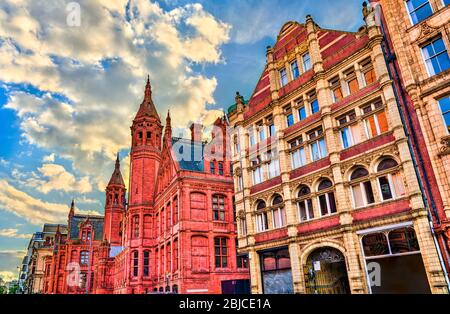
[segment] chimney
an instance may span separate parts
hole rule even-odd
[[[202,135],[203,125],[201,124],[196,123],[192,123],[190,127],[191,133],[191,140],[194,142],[201,142],[202,140]]]

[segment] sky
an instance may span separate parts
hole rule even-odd
[[[233,103],[236,91],[249,98],[264,67],[266,46],[273,45],[282,25],[291,20],[303,23],[309,13],[321,27],[355,32],[363,24],[360,0],[159,0],[78,0],[78,7],[68,6],[69,0],[1,0],[0,5],[0,277],[9,280],[18,275],[17,268],[24,254],[31,234],[41,230],[44,223],[66,223],[70,201],[75,198],[77,212],[103,214],[105,187],[114,167],[115,153],[120,152],[123,175],[127,181],[128,171],[131,122],[142,100],[147,73],[151,80],[154,100],[163,122],[169,108],[175,136],[184,135],[185,126],[194,121],[208,125]]]

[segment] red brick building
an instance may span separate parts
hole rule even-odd
[[[128,204],[126,198],[126,190],[118,158],[110,181],[106,189],[105,217],[75,215],[73,203],[69,216],[68,235],[57,239],[52,257],[47,260],[49,272],[46,277],[50,287],[45,293],[123,293],[131,294],[154,293],[197,293],[208,294],[249,292],[249,276],[247,255],[238,256],[233,203],[233,181],[230,164],[226,157],[227,142],[224,133],[227,124],[220,118],[214,124],[215,130],[210,143],[202,141],[202,125],[191,124],[191,139],[172,138],[171,119],[168,113],[164,129],[152,99],[151,85],[147,81],[144,99],[131,127],[132,142]]]

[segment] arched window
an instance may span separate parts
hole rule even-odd
[[[139,217],[140,216],[137,215],[133,216],[133,238],[135,239],[139,237],[139,232],[140,226],[139,221]]]
[[[225,197],[221,195],[213,195],[212,201],[213,213],[213,220],[216,221],[225,221],[226,217],[225,216]]]
[[[228,267],[228,252],[227,241],[228,239],[224,237],[216,237],[215,239],[214,237],[215,257],[215,267],[218,268],[224,268]]]
[[[301,186],[300,186],[298,194],[297,206],[298,212],[298,217],[300,221],[307,221],[313,219],[314,217],[313,205],[311,197],[311,191],[309,187],[305,185]]]
[[[383,174],[377,178],[378,184],[380,191],[382,201],[386,201],[398,198],[404,196],[406,193],[401,175],[397,168],[399,164],[391,158],[384,159],[378,164],[377,171]]]
[[[352,191],[354,208],[358,208],[366,206],[375,203],[374,195],[369,177],[369,173],[366,169],[362,167],[357,167],[352,173],[350,177],[351,183],[351,189]]]
[[[137,277],[138,275],[138,266],[139,258],[138,260],[139,255],[138,251],[134,251],[133,254],[133,264],[132,273],[133,277]]]
[[[144,251],[143,254],[143,274],[146,278],[147,277],[150,275],[150,252],[148,251]]]
[[[256,217],[257,227],[257,232],[263,232],[269,229],[268,224],[268,222],[267,211],[265,211],[266,207],[266,203],[264,201],[260,200],[259,202],[258,200],[256,207],[257,213]]]
[[[322,217],[323,216],[330,215],[337,212],[335,199],[332,182],[328,179],[322,179],[319,184],[318,187],[318,194],[319,192],[318,200],[318,204],[320,208]]]
[[[283,205],[283,199],[280,195],[276,194],[273,199],[272,202],[272,214],[273,228],[275,229],[284,227],[286,224],[286,218],[285,209]]]

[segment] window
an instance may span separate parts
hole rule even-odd
[[[176,238],[173,243],[173,268],[174,272],[178,270],[179,265],[178,260],[178,241]]]
[[[407,9],[413,24],[414,25],[420,22],[433,14],[431,6],[428,0],[407,0],[406,3]]]
[[[347,86],[347,91],[349,95],[356,93],[359,89],[359,87],[357,77],[353,67],[345,73],[345,78]]]
[[[286,69],[283,69],[279,71],[280,74],[280,78],[281,86],[284,86],[288,84],[288,78]]]
[[[210,172],[211,174],[215,174],[215,162],[213,161],[211,162],[210,163]]]
[[[243,179],[242,175],[238,175],[236,180],[237,182],[237,191],[242,191],[243,189]]]
[[[236,154],[240,153],[240,149],[239,140],[237,135],[235,135],[233,139],[234,145],[234,150],[235,154]]]
[[[292,76],[294,80],[300,76],[300,73],[297,61],[295,61],[291,63],[291,68]]]
[[[178,198],[175,198],[173,201],[173,213],[172,211],[173,219],[173,223],[175,226],[178,222]]]
[[[341,128],[340,129],[340,135],[342,146],[345,149],[352,146],[362,142],[361,131],[359,125],[356,121],[356,114],[354,110],[353,110],[348,113],[338,118],[338,124]]]
[[[298,214],[299,219],[301,222],[310,220],[314,218],[313,203],[312,204],[311,193],[310,188],[306,186],[301,186],[298,193],[298,198],[297,202]]]
[[[257,126],[258,138],[258,139],[260,142],[265,140],[266,138],[266,134],[264,125],[263,125],[261,121]]]
[[[256,143],[254,133],[253,127],[252,127],[247,130],[249,137],[249,144],[250,146],[254,146]]]
[[[144,251],[143,254],[143,273],[145,277],[148,277],[150,275],[149,268],[150,262],[149,264],[150,256],[150,252],[148,251]]]
[[[256,209],[258,213],[256,216],[257,226],[257,232],[263,232],[269,229],[268,226],[267,212],[265,211],[266,209],[266,203],[263,201],[259,201],[257,204]]]
[[[80,264],[83,265],[88,265],[89,263],[89,251],[81,251],[80,254]]]
[[[151,137],[151,132],[149,131],[147,131],[146,135],[147,139],[150,139]]]
[[[363,121],[365,132],[368,139],[375,137],[383,133],[388,131],[388,125],[386,116],[385,111],[381,109],[383,106],[381,100],[375,101],[375,103],[362,107],[362,114],[367,117]]]
[[[303,140],[302,135],[289,143],[291,151],[290,153],[291,159],[291,163],[292,169],[296,169],[305,165],[306,165],[305,147],[301,145],[303,145]]]
[[[139,237],[140,229],[139,220],[139,216],[135,215],[137,216],[133,216],[133,238],[135,239]]]
[[[240,236],[246,236],[247,234],[247,228],[246,221],[245,217],[241,217],[239,218],[240,230]]]
[[[274,117],[270,116],[266,118],[266,122],[268,127],[269,135],[269,137],[275,136],[276,134],[275,124],[274,123],[273,118]]]
[[[247,269],[249,267],[248,260],[248,255],[246,254],[237,254],[237,268],[242,269]]]
[[[450,133],[450,95],[439,100],[439,103],[440,107],[444,120],[445,125],[447,129],[448,133]]]
[[[312,161],[316,161],[326,157],[327,155],[327,151],[326,147],[325,140],[323,137],[323,132],[322,128],[319,128],[309,133],[308,136],[309,140],[312,141],[310,145],[311,159]]]
[[[227,244],[227,238],[222,237],[218,237],[214,239],[215,253],[215,267],[218,268],[224,268],[228,267]]]
[[[273,200],[272,203],[272,214],[273,228],[276,229],[284,227],[286,224],[286,217],[285,210],[283,204],[283,199],[280,195],[276,195]]]
[[[360,66],[361,66],[361,70],[364,80],[364,82],[366,86],[371,84],[375,82],[376,78],[375,76],[375,72],[371,61],[370,58],[361,63]]]
[[[224,169],[223,164],[224,163],[220,162],[218,164],[218,174],[220,175],[224,175]]]
[[[358,208],[366,206],[375,203],[375,201],[371,183],[369,180],[369,172],[364,168],[361,167],[354,170],[351,175],[350,179],[351,183],[351,189],[352,191],[354,208]]]
[[[311,114],[315,114],[315,113],[319,112],[319,104],[316,93],[317,92],[313,91],[308,94],[308,101],[310,105]]]
[[[294,124],[294,117],[292,112],[292,108],[289,106],[288,106],[284,108],[284,113],[286,117],[286,124],[288,128]]]
[[[340,101],[343,97],[341,85],[339,76],[337,76],[335,77],[329,81],[331,92],[332,98],[334,103]]]
[[[402,178],[399,171],[395,169],[398,167],[398,163],[394,160],[390,158],[386,158],[380,162],[377,168],[377,172],[387,173],[378,177],[378,183],[382,200],[386,201],[398,198],[403,196],[406,194]]]
[[[133,254],[133,262],[132,273],[133,277],[137,277],[138,275],[138,262],[139,262],[138,258],[139,254],[138,251],[134,251]]]
[[[305,119],[306,119],[307,116],[305,107],[303,106],[298,109],[299,121],[301,121]]]
[[[267,162],[268,172],[268,178],[271,179],[276,177],[280,175],[279,161],[278,158],[276,151],[268,151],[265,156],[267,156],[265,158]]]
[[[311,54],[307,53],[302,56],[303,68],[304,72],[305,72],[311,69],[312,68],[311,64],[310,55]]]
[[[263,173],[261,160],[259,156],[252,160],[252,165],[254,168],[252,172],[253,182],[254,185],[258,184],[262,182],[263,182]]]
[[[213,197],[213,220],[216,221],[225,221],[225,199],[223,196],[215,195]]]
[[[333,186],[332,182],[328,179],[324,179],[319,183],[318,188],[318,192],[323,194],[318,196],[318,201],[322,216],[330,215],[337,212],[337,211],[334,194],[333,190]]]
[[[442,38],[438,38],[433,41],[427,45],[422,48],[422,51],[427,69],[430,76],[433,76],[450,68],[450,59],[446,48]]]

